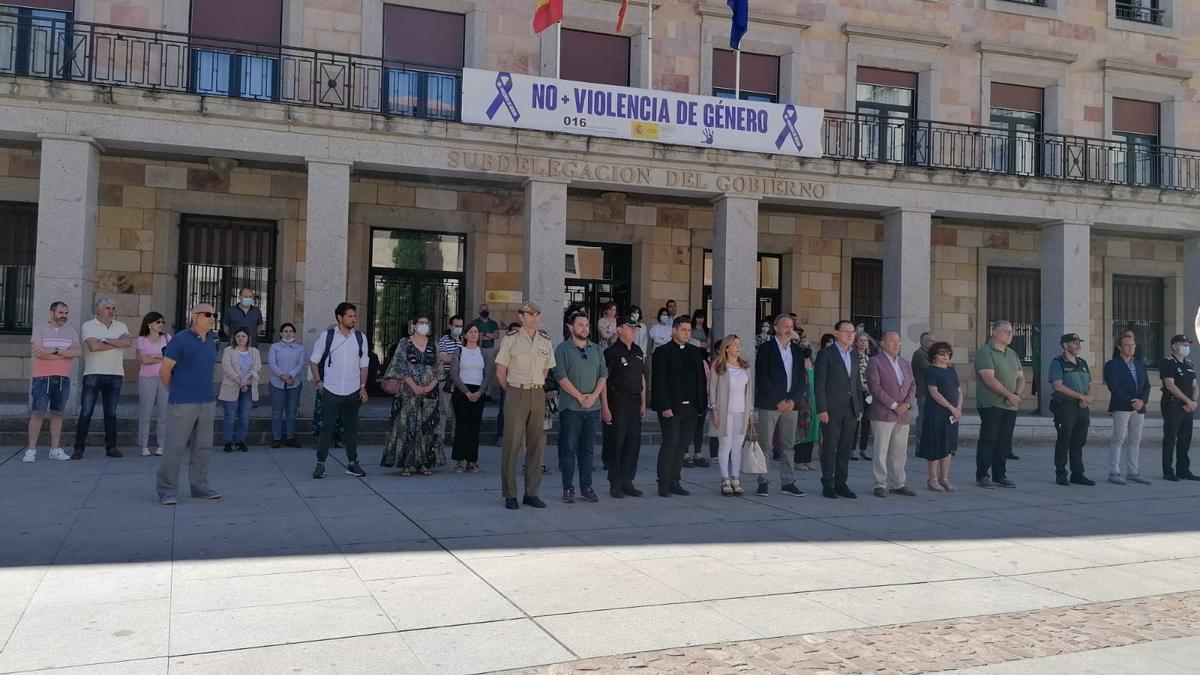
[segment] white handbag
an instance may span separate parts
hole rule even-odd
[[[769,472],[765,455],[759,443],[756,424],[751,414],[749,430],[742,447],[742,458],[741,469],[742,473],[764,475]]]

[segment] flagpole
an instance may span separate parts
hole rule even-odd
[[[646,85],[648,89],[653,89],[652,73],[653,47],[653,0],[647,0],[648,19],[647,22],[648,47],[647,58],[647,80]]]
[[[560,79],[561,52],[562,22],[561,20],[556,23],[556,48],[555,79]]]
[[[740,100],[740,48],[735,51],[735,100]]]

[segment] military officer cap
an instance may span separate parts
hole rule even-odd
[[[1068,342],[1078,341],[1079,342],[1083,342],[1083,339],[1076,333],[1067,333],[1063,334],[1060,340],[1060,344],[1064,344]]]
[[[1177,343],[1184,343],[1191,344],[1191,340],[1187,336],[1183,334],[1179,334],[1174,336],[1171,340],[1171,344],[1173,345]]]
[[[519,313],[528,314],[541,314],[541,309],[537,304],[531,301],[526,301],[521,304],[518,310]]]

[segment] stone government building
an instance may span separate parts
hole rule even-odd
[[[616,0],[568,0],[560,55],[552,32],[531,33],[532,0],[0,0],[0,256],[3,266],[0,320],[3,389],[24,392],[29,371],[28,333],[54,299],[69,302],[78,326],[98,293],[113,295],[132,329],[151,308],[181,324],[187,304],[202,298],[226,307],[242,285],[256,289],[271,327],[293,320],[310,346],[340,300],[355,301],[380,359],[416,311],[432,313],[437,325],[489,298],[495,314],[512,321],[518,297],[539,301],[552,335],[565,301],[637,303],[649,317],[670,297],[685,311],[707,306],[719,332],[753,333],[759,316],[794,310],[814,340],[841,317],[903,332],[909,353],[923,329],[950,340],[963,375],[991,320],[1011,319],[1031,365],[1038,327],[1047,363],[1062,332],[1080,332],[1095,363],[1110,355],[1118,332],[1132,326],[1142,337],[1144,355],[1155,360],[1173,333],[1189,332],[1200,297],[1200,151],[1200,126],[1193,76],[1200,54],[1200,8],[1181,0],[755,0],[742,50],[742,98],[824,108],[824,157],[811,159],[487,127],[459,123],[461,69],[470,67],[552,76],[559,57],[563,79],[731,97],[735,62],[728,47],[729,9],[719,0],[662,1],[655,5],[652,82],[643,4],[634,0],[623,35],[615,35]]]

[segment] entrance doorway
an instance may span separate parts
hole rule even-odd
[[[378,380],[383,374],[400,339],[408,336],[412,321],[423,314],[431,319],[431,338],[435,341],[448,324],[450,317],[462,313],[465,305],[465,237],[461,235],[377,229],[372,231],[371,282],[367,331],[370,338],[371,356],[369,388],[373,394],[383,394],[378,389]]]
[[[616,303],[620,312],[626,311],[631,302],[630,297],[632,259],[632,249],[631,245],[611,244],[598,244],[583,242],[568,242],[566,250],[565,271],[565,293],[567,305],[580,304],[586,308],[591,322],[593,340],[598,340],[597,320],[604,306],[610,302]]]
[[[782,311],[781,271],[782,265],[782,256],[773,254],[759,254],[756,260],[758,282],[756,292],[756,321],[766,317],[773,317]],[[708,318],[708,325],[712,327],[713,259],[711,250],[704,250],[704,271],[703,306]]]

